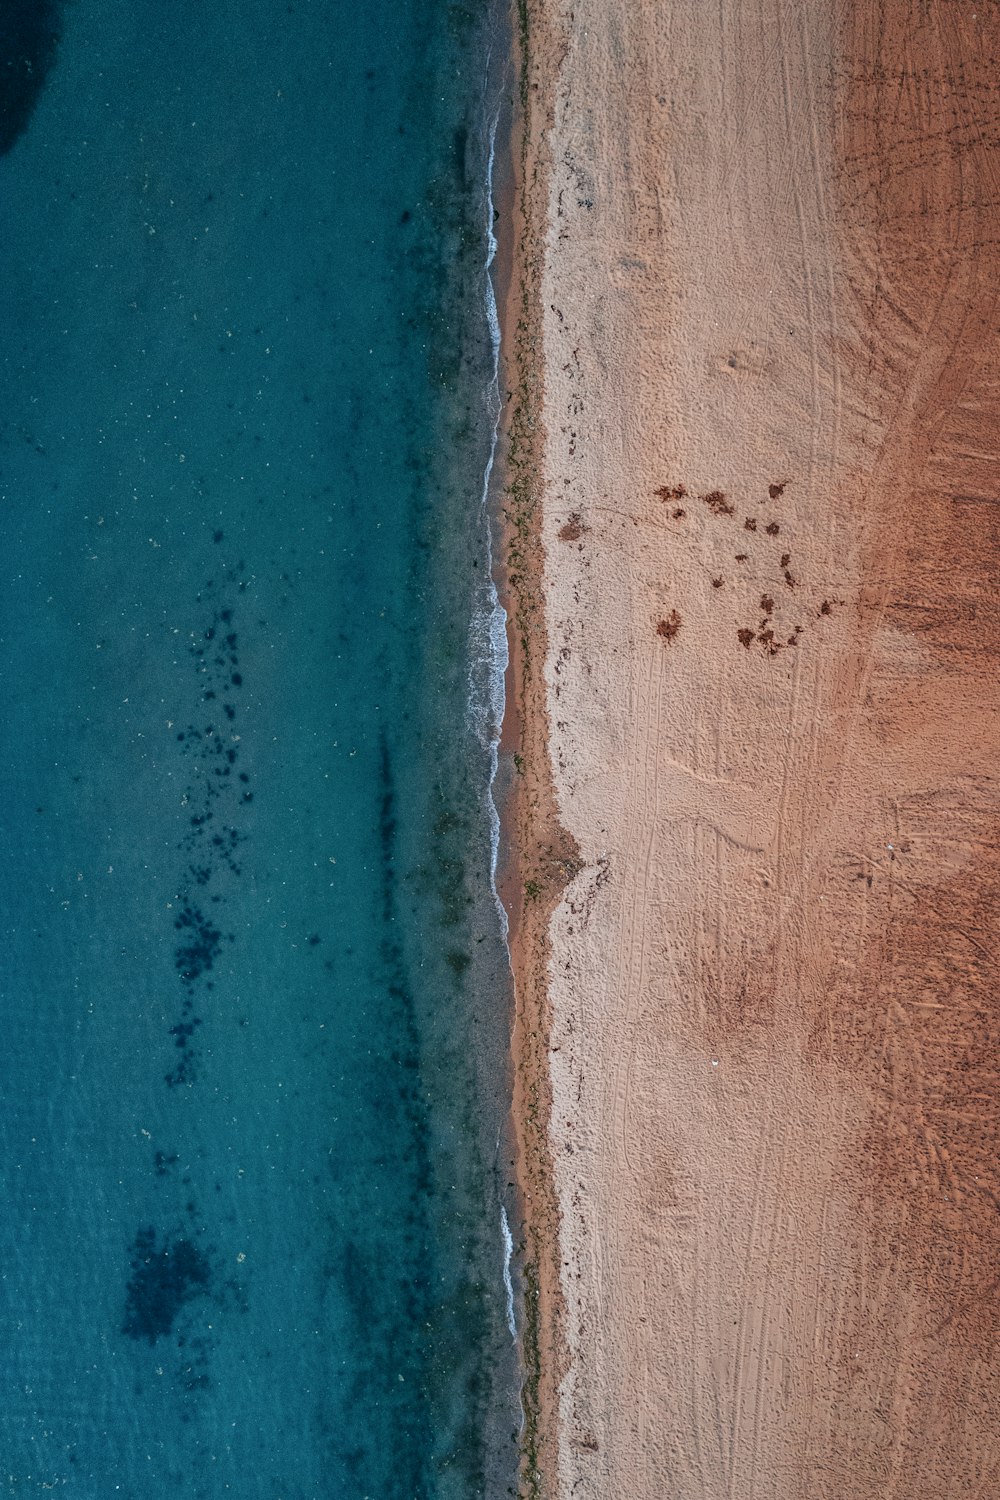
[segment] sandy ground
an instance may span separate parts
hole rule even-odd
[[[541,1238],[543,1389],[538,1466],[546,1493],[583,1500],[992,1497],[1000,1493],[998,1061],[1000,626],[1000,15],[986,0],[717,0],[542,0],[532,14],[522,192],[522,280],[529,330],[517,353],[543,373],[533,446],[543,618],[521,642],[517,700],[528,751],[547,732],[548,764],[535,765],[516,828],[544,878],[519,927],[519,1092],[528,1223]]]

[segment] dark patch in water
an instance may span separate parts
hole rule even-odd
[[[223,934],[209,922],[198,907],[187,905],[174,922],[175,929],[184,934],[175,951],[175,967],[185,988],[189,988],[204,974],[211,970],[221,950]]]
[[[129,1338],[154,1344],[159,1338],[171,1335],[180,1310],[193,1299],[210,1292],[211,1276],[208,1259],[189,1239],[181,1237],[158,1246],[156,1230],[148,1226],[137,1231],[130,1258],[130,1270],[122,1332]]]
[[[381,906],[383,938],[379,946],[384,990],[396,1019],[391,1032],[397,1039],[392,1058],[394,1067],[381,1076],[382,1106],[387,1116],[396,1115],[399,1139],[408,1141],[418,1183],[428,1184],[431,1176],[420,1074],[419,1024],[404,951],[399,936],[396,854],[397,822],[394,780],[387,741],[383,732],[379,748],[379,832],[381,851]],[[413,1258],[419,1263],[429,1251],[427,1226],[423,1223],[424,1203],[421,1197],[412,1203],[415,1239],[420,1248]],[[420,1326],[424,1315],[414,1306],[414,1326]],[[422,1294],[411,1288],[418,1301]]]
[[[231,701],[221,703],[226,720],[194,723],[173,732],[179,755],[190,764],[192,774],[184,787],[183,802],[187,807],[186,830],[177,847],[187,861],[176,888],[174,966],[184,997],[181,1014],[168,1030],[178,1054],[164,1079],[170,1089],[195,1083],[199,1066],[194,1036],[203,1019],[193,1014],[195,994],[200,993],[208,1021],[212,1020],[205,1001],[215,982],[212,974],[225,942],[235,942],[234,934],[223,933],[216,914],[208,918],[204,906],[220,907],[226,903],[225,879],[243,875],[237,852],[248,836],[237,822],[253,802],[249,773],[239,768],[243,737],[233,728],[238,712]],[[206,581],[197,596],[197,605],[209,608],[200,629],[190,633],[187,649],[194,668],[201,704],[230,696],[230,688],[242,686],[238,632],[233,628],[234,608],[224,602],[234,589],[243,592],[247,583],[243,562]],[[220,530],[212,535],[215,543],[225,540]]]
[[[59,12],[61,7],[57,0],[4,0],[0,7],[0,156],[7,154],[27,128],[55,60],[61,33]]]

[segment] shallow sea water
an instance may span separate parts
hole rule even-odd
[[[490,339],[483,306],[488,135],[503,44],[483,9],[410,0],[350,8],[338,0],[158,6],[147,0],[81,0],[26,11],[17,53],[36,65],[8,97],[0,155],[0,741],[5,787],[0,873],[4,1047],[0,1065],[0,1303],[3,1325],[0,1469],[10,1493],[295,1499],[505,1495],[514,1470],[518,1408],[499,1228],[509,994],[503,940],[490,886],[488,738],[469,711],[470,677],[482,701],[489,558],[481,489],[490,443]]]

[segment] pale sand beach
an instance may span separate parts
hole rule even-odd
[[[525,764],[508,819],[518,1004],[516,1100],[527,1228],[528,1494],[608,1500],[826,1500],[988,1497],[1000,1493],[998,1000],[1000,497],[1000,16],[987,4],[636,0],[547,1],[529,6],[516,262],[507,307],[512,453],[508,514],[517,732]]]

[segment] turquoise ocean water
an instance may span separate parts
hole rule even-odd
[[[513,1478],[519,1408],[500,1228],[509,999],[502,921],[491,892],[492,775],[500,658],[483,493],[496,407],[487,281],[490,137],[502,91],[503,33],[483,6],[412,0],[154,4],[152,0],[12,1],[0,23],[0,544],[2,1052],[0,1056],[0,1493],[283,1499],[505,1495]]]

